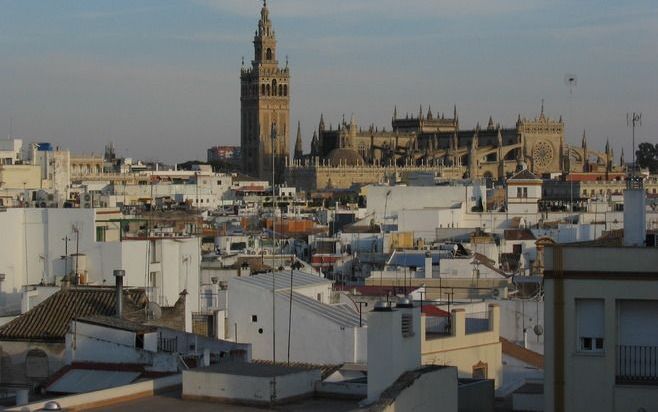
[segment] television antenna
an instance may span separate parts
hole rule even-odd
[[[632,112],[634,113],[627,113],[627,127],[632,127],[632,176],[635,176],[636,168],[636,159],[635,136],[635,131],[636,127],[642,126],[642,113]]]

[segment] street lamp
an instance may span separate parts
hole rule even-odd
[[[359,327],[362,327],[362,306],[368,307],[368,302],[364,301],[357,301],[354,303],[358,304],[359,308]]]

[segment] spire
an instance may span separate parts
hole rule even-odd
[[[478,149],[479,145],[479,128],[480,127],[476,128],[475,132],[472,138],[471,145],[471,150],[473,150],[474,151]]]
[[[623,146],[621,150],[620,161],[620,167],[624,167],[625,162],[624,155],[624,151]]]
[[[397,118],[397,105],[394,106],[393,120],[396,120]]]
[[[497,132],[497,138],[499,147],[502,147],[503,143],[502,134],[500,128],[499,128]]]
[[[539,119],[543,120],[545,118],[544,113],[544,100],[542,97],[541,102],[541,106]]]
[[[321,116],[318,129],[319,129],[320,132],[324,131],[325,127],[325,121],[324,123],[323,113],[321,113]]]
[[[431,104],[428,108],[427,117],[428,120],[432,120],[433,119],[433,115],[431,109]]]
[[[319,143],[318,140],[317,133],[314,131],[311,143],[311,156],[313,157],[317,157],[318,155],[318,147]]]
[[[456,122],[458,119],[456,104],[455,104],[453,108],[453,118]]]
[[[587,143],[586,132],[584,129],[583,131],[581,144],[582,148],[587,148]]]
[[[493,120],[491,114],[488,121],[487,129],[489,130],[493,130],[494,129],[494,125]]]
[[[263,1],[263,6],[261,10],[261,17],[259,21],[258,28],[258,34],[261,36],[271,36],[273,35],[270,18],[269,17],[269,9],[267,8],[267,4],[266,0]]]
[[[609,138],[607,138],[605,148],[605,153],[608,154],[610,153],[610,149]]]
[[[419,113],[418,117],[421,121],[424,117],[423,112],[423,108],[421,103],[419,110]]]
[[[303,154],[302,140],[301,133],[301,125],[299,121],[298,123],[297,133],[296,140],[294,153],[294,157],[296,160],[302,158]]]

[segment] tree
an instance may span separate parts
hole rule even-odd
[[[642,168],[648,168],[652,174],[654,173],[658,173],[658,144],[654,145],[650,143],[646,142],[640,144],[636,153],[636,160],[638,165]]]

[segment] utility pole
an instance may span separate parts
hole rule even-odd
[[[68,243],[69,239],[67,234],[62,240],[65,242],[65,254],[64,258],[65,270],[64,276],[67,276],[68,274]]]
[[[276,204],[275,181],[275,144],[277,131],[276,127],[276,123],[273,122],[271,126],[272,159],[272,207],[273,211],[272,222],[272,236],[273,240],[272,247],[273,269],[272,274],[272,352],[272,361],[275,366],[276,363],[276,288],[275,283],[276,271],[274,263],[274,259],[276,255]]]
[[[362,327],[362,306],[368,307],[368,302],[364,301],[356,301],[355,304],[356,302],[359,306],[359,327]]]

